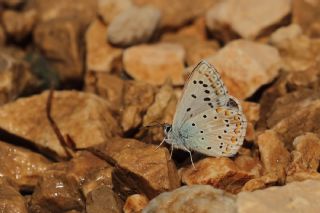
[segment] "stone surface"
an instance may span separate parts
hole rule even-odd
[[[237,212],[242,213],[252,213],[283,212],[283,213],[290,212],[319,212],[320,204],[313,199],[320,196],[320,181],[315,181],[307,180],[309,181],[291,183],[285,186],[279,187],[271,187],[267,189],[263,190],[258,190],[254,192],[242,192],[238,194],[237,201]]]
[[[82,196],[78,188],[78,185],[75,179],[66,176],[66,174],[62,171],[47,171],[42,177],[31,198],[30,205],[30,212],[64,212],[70,210],[75,210],[79,211],[84,210],[85,205],[84,204]]]
[[[253,157],[249,155],[240,155],[235,158],[234,162],[239,169],[246,172],[250,175],[253,175],[255,179],[256,178],[260,177],[260,176],[262,172],[262,165],[260,161],[257,157]]]
[[[183,77],[184,67],[185,51],[180,45],[167,43],[159,43],[152,45],[139,45],[129,48],[124,52],[123,61],[126,72],[136,80],[146,82],[155,85],[160,85],[164,83],[168,78],[171,78],[173,85],[180,85],[184,83]]]
[[[3,46],[5,44],[6,40],[6,35],[2,25],[0,25],[0,46]]]
[[[90,192],[86,201],[86,212],[89,213],[104,213],[104,212],[121,213],[122,211],[122,203],[118,197],[109,187],[103,186],[102,186]]]
[[[247,127],[245,139],[248,141],[252,141],[255,140],[256,136],[255,126],[260,117],[260,104],[256,104],[258,103],[244,101],[244,102],[241,103],[243,111],[246,117],[247,121]]]
[[[128,9],[133,6],[132,1],[130,0],[98,0],[98,13],[102,18],[105,24],[110,24],[114,17],[115,17],[125,10]]]
[[[319,38],[320,34],[320,18],[319,14],[320,6],[320,1],[316,0],[312,1],[304,0],[293,0],[292,3],[292,17],[293,23],[296,23],[300,25],[303,29],[306,34],[312,37],[316,37]]]
[[[249,180],[253,178],[253,176],[244,171],[241,171],[233,161],[228,158],[223,157],[219,158],[214,158],[208,157],[195,163],[196,170],[191,166],[182,170],[181,173],[182,178],[182,182],[188,185],[203,184],[208,184],[214,186],[215,188],[219,188],[229,192],[236,193],[240,191],[242,186]]]
[[[148,198],[143,195],[139,194],[135,194],[130,196],[129,196],[126,201],[123,208],[124,213],[132,213],[141,212],[143,208],[147,205],[149,201]]]
[[[108,43],[106,37],[108,28],[102,21],[97,19],[91,23],[86,32],[85,38],[86,40],[86,67],[87,71],[108,72],[114,71],[116,69],[116,65],[120,63],[122,54],[122,49],[115,47]]]
[[[18,41],[20,41],[30,34],[33,29],[34,26],[36,21],[37,12],[33,9],[34,10],[29,10],[22,12],[17,12],[13,10],[5,10],[2,15],[2,22],[5,30],[8,35]]]
[[[74,141],[76,148],[84,148],[104,142],[108,138],[119,134],[119,127],[109,111],[107,103],[103,99],[92,94],[73,91],[62,91],[60,92],[54,92],[52,102],[52,110],[51,114],[65,139],[67,134]],[[57,159],[61,159],[66,158],[66,153],[64,149],[61,145],[46,116],[46,107],[48,96],[48,91],[42,94],[20,99],[14,102],[5,105],[0,108],[0,127],[9,132],[29,140],[35,144],[44,152]],[[25,110],[27,106],[29,110]]]
[[[161,17],[160,11],[156,8],[149,6],[142,7],[131,7],[125,10],[118,15],[113,19],[108,27],[107,37],[110,43],[119,46],[124,46],[124,47],[146,42],[152,38],[153,34],[157,28],[159,22]]]
[[[26,0],[3,0],[0,2],[7,6],[13,8],[20,6],[25,3],[26,3]]]
[[[27,149],[8,144],[0,141],[0,176],[3,177],[3,176],[8,178],[12,181],[18,185],[21,190],[31,190],[34,188],[42,174],[46,171],[50,164],[50,161],[41,155],[33,152]]]
[[[161,11],[162,17],[160,24],[161,27],[166,28],[176,28],[181,26],[185,24],[198,16],[202,14],[209,8],[219,2],[215,0],[200,0],[196,1],[190,0],[178,0],[174,1],[166,0],[132,0],[134,4],[138,6],[147,5],[151,5],[157,8]]]
[[[284,144],[279,137],[276,132],[275,132],[271,130],[267,130],[258,136],[257,141],[261,158],[262,166],[263,164],[263,171],[264,175],[269,174],[275,174],[278,178],[279,183],[284,183],[286,176],[286,171],[285,171],[289,163],[290,159],[290,155],[288,151],[285,147]]]
[[[231,95],[232,95],[240,99],[244,99],[251,96],[261,86],[270,82],[277,76],[280,63],[280,57],[278,51],[273,47],[267,45],[245,40],[237,40],[229,43],[216,54],[208,58],[207,61],[216,67]]]
[[[0,82],[1,80],[0,88],[0,105],[12,101],[22,94],[36,87],[37,81],[35,77],[31,72],[29,64],[21,59],[20,56],[21,52],[15,49],[3,48],[0,51]]]
[[[227,1],[222,1],[217,5],[208,11],[206,18],[207,24],[209,29],[213,32],[217,32],[221,34],[230,34],[229,29],[241,36],[243,38],[248,38],[252,39],[270,31],[270,28],[278,24],[280,24],[283,19],[289,15],[291,7],[291,0],[273,0],[269,1],[257,0],[229,0]],[[224,35],[227,38],[231,36]]]
[[[0,212],[5,213],[28,213],[28,209],[27,204],[24,198],[16,189],[11,186],[7,184],[0,184]]]
[[[220,212],[233,213],[237,212],[235,204],[235,197],[224,192],[224,191],[216,189],[210,186],[202,185],[194,185],[192,186],[184,186],[177,189],[171,192],[167,192],[163,193],[157,197],[150,201],[150,202],[142,212],[144,213],[157,212],[183,212],[188,213],[197,212],[201,213],[208,212]]]
[[[133,139],[125,139],[117,138],[110,140],[106,143],[94,147],[93,152],[110,162],[111,162],[117,165],[116,177],[122,182],[120,187],[127,188],[131,188],[135,191],[145,194],[148,198],[152,198],[161,193],[162,192],[174,189],[179,187],[180,183],[176,168],[173,161],[169,160],[170,154],[166,148],[160,148],[155,150],[156,146],[143,143]]]

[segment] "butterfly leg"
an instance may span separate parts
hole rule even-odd
[[[171,143],[171,150],[170,157],[170,161],[172,159],[173,149],[173,145]]]
[[[157,146],[155,150],[156,150],[165,142],[166,138],[164,138],[161,143]]]
[[[196,168],[193,161],[191,151],[186,148],[184,149],[189,153],[191,162],[194,169],[196,169]]]

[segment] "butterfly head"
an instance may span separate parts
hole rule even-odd
[[[163,129],[166,136],[168,135],[168,134],[172,129],[172,125],[170,124],[165,123],[161,126],[163,126]]]

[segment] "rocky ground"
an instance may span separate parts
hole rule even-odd
[[[43,213],[165,212],[319,212],[320,180],[320,0],[298,0],[177,0],[173,1],[165,0],[0,0],[0,213],[23,213],[28,212]],[[192,153],[197,171],[191,166],[188,153],[176,149],[171,160],[167,144],[156,150],[163,137],[162,128],[142,128],[155,121],[171,123],[188,72],[201,60],[205,59],[217,68],[230,93],[240,100],[248,121],[248,127],[244,144],[237,155],[231,158],[215,158]]]

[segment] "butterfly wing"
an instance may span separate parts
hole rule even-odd
[[[204,111],[185,122],[180,130],[186,134],[185,144],[186,148],[211,156],[231,156],[237,153],[243,142],[246,132],[247,123],[239,102],[233,97],[229,96],[229,100],[227,101],[226,105]]]
[[[220,76],[216,70],[210,64],[205,61],[201,61],[194,69],[191,74],[188,81],[185,85],[183,93],[181,98],[177,106],[176,114],[175,114],[172,127],[173,127],[173,130],[179,130],[186,121],[194,116],[199,114],[205,111],[216,107],[225,105],[227,98],[226,98],[228,92],[223,83]]]

